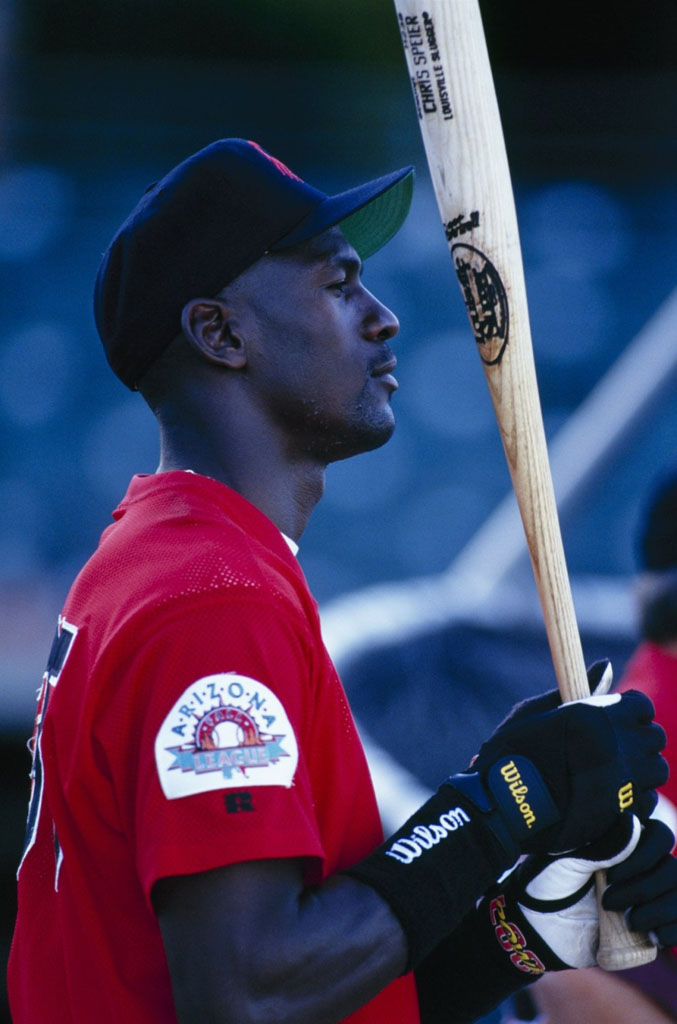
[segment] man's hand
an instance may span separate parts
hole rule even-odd
[[[595,871],[608,869],[630,857],[640,841],[641,828],[638,818],[629,815],[623,817],[615,828],[601,839],[581,849],[559,857],[536,855],[528,857],[515,869],[496,892],[484,901],[485,911],[494,923],[496,937],[517,969],[536,974],[549,970],[592,967],[596,962],[595,956],[599,941],[599,919],[594,882]],[[517,937],[511,946],[506,940],[511,934]]]
[[[500,884],[493,887],[457,929],[431,953],[416,971],[422,1019],[428,1024],[468,1024],[526,985],[554,972],[594,966],[598,937],[598,915],[592,875],[599,868],[609,867],[608,875],[616,879],[606,891],[604,902],[614,909],[629,909],[630,926],[654,932],[660,942],[672,944],[677,936],[677,862],[668,855],[674,839],[666,825],[652,819],[641,833],[637,819],[627,815],[606,835],[591,846],[560,857],[529,855]],[[466,979],[466,985],[458,986],[458,977]],[[583,1018],[566,1015],[566,1021]]]
[[[677,946],[677,859],[670,854],[674,844],[674,837],[668,826],[657,820],[651,819],[648,823],[642,835],[640,843],[632,855],[609,871],[607,875],[607,886],[602,901],[604,907],[609,910],[625,913],[631,929],[649,934],[658,946]]]
[[[558,697],[553,693],[521,703],[481,748],[469,771],[451,778],[449,783],[468,795],[483,811],[498,810],[489,820],[499,828],[504,826],[522,852],[555,853],[575,849],[595,840],[609,830],[622,812],[631,811],[644,822],[654,809],[657,798],[654,790],[668,779],[668,765],[660,753],[666,742],[665,732],[653,720],[654,711],[650,699],[635,690],[625,694],[599,695],[558,706]]]
[[[665,732],[653,722],[653,704],[642,694],[631,692],[622,696],[596,696],[559,707],[559,696],[547,695],[520,704],[482,747],[470,771],[451,777],[386,843],[346,872],[375,888],[391,906],[407,936],[410,954],[409,967],[415,967],[453,930],[492,884],[526,852],[550,853],[576,849],[600,838],[631,812],[644,821],[657,802],[654,788],[667,779],[667,764],[659,753],[665,743]]]
[[[527,973],[537,973],[595,966],[599,936],[598,917],[593,877],[597,869],[607,869],[614,880],[605,891],[603,902],[607,909],[627,912],[631,928],[652,933],[658,944],[672,944],[677,941],[677,861],[669,855],[675,838],[662,822],[652,819],[642,831],[637,818],[627,818],[599,841],[563,857],[535,856],[526,858],[495,892],[484,899],[480,909],[494,927],[496,938],[516,968]]]

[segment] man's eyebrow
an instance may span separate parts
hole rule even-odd
[[[357,256],[349,255],[343,255],[339,253],[327,254],[323,262],[328,266],[340,268],[349,274],[361,274],[363,267],[362,261]]]

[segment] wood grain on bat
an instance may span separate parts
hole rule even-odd
[[[559,689],[565,701],[589,696],[586,670],[567,571],[547,451],[534,362],[518,226],[508,162],[478,0],[394,0],[429,168],[453,264],[489,388],[523,524]],[[613,938],[602,937],[599,963],[609,969],[628,967],[655,958],[655,948],[629,931],[617,914],[612,918]]]

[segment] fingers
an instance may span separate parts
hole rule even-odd
[[[650,820],[644,830],[636,850],[622,863],[610,868],[608,875],[609,885],[602,899],[603,906],[607,909],[625,913],[631,930],[653,933],[660,945],[677,945],[677,860],[669,854],[675,840],[669,828],[660,821]]]
[[[652,748],[654,752],[661,752],[665,747],[667,743],[667,733],[660,724],[656,722],[652,722],[650,729],[652,736],[654,746]]]
[[[661,786],[667,781],[669,770],[667,762],[661,753],[667,741],[666,733],[660,725],[653,721],[654,705],[645,695],[634,690],[623,694],[620,704],[606,710],[614,724],[622,758],[635,784],[636,811],[642,819],[646,819],[648,804],[652,811],[657,798],[652,794],[648,796],[641,791],[653,790]]]
[[[625,716],[628,720],[633,719],[640,723],[648,723],[652,722],[655,716],[655,709],[653,703],[645,694],[635,690],[627,690],[622,695],[621,707],[622,709],[621,714]]]
[[[650,752],[642,756],[638,750],[634,758],[634,768],[633,775],[635,783],[640,790],[654,790],[665,784],[669,776],[669,766],[664,757],[659,752]]]
[[[595,871],[608,868],[629,856],[636,847],[640,839],[641,825],[637,817],[625,814],[601,839],[568,854],[557,857],[528,858],[521,869],[525,893],[532,899],[549,902],[562,900],[581,893]]]
[[[667,736],[665,731],[658,722],[652,722],[649,724],[645,724],[642,732],[644,744],[643,744],[644,750],[648,753],[659,753],[665,748],[667,740]]]
[[[643,906],[634,908],[626,915],[629,926],[631,930],[653,935],[660,946],[671,946],[677,944],[677,892],[673,891],[671,895],[666,895]]]
[[[647,790],[638,797],[635,802],[634,811],[642,822],[648,822],[658,803],[658,794],[653,790]]]
[[[631,884],[646,873],[651,871],[665,859],[669,858],[674,842],[674,837],[667,825],[657,819],[651,819],[647,823],[641,834],[640,840],[633,854],[622,863],[609,870],[607,877],[609,887],[605,895],[610,895],[610,891],[622,893],[623,889],[622,883],[630,882]],[[632,904],[629,902],[622,906],[609,907],[608,909],[625,909]]]
[[[637,816],[626,813],[622,815],[612,828],[601,838],[575,852],[570,855],[590,865],[591,872],[600,869],[607,869],[629,858],[636,849],[641,839],[642,830],[640,822]]]
[[[640,727],[636,731],[638,737],[637,746],[645,755],[658,754],[666,747],[667,737],[664,729],[656,722],[639,722]]]

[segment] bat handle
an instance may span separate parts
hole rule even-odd
[[[596,956],[598,966],[607,971],[625,970],[653,961],[657,955],[657,949],[645,934],[630,931],[625,918],[622,914],[604,909],[602,905],[602,896],[607,885],[606,872],[600,869],[595,876],[597,900],[599,915],[599,943]],[[601,684],[594,693],[608,692],[611,684],[611,673],[608,673],[607,682]]]
[[[604,910],[601,904],[601,898],[606,886],[606,872],[599,870],[596,874],[596,884],[598,904],[600,912],[599,919],[599,944],[596,957],[598,965],[605,970],[612,971],[627,969],[651,962],[656,958],[657,949],[647,936],[629,930],[624,915],[616,912]]]
[[[603,909],[602,896],[607,884],[605,871],[600,870],[595,873],[595,879],[599,917],[599,942],[596,957],[599,967],[608,971],[617,971],[631,968],[652,962],[657,957],[657,949],[647,935],[631,931],[623,914]],[[574,700],[590,695],[584,665],[583,654],[570,591],[567,586],[563,593],[570,598],[563,603],[558,623],[557,637],[562,646],[557,648],[552,639],[551,644],[558,684],[564,701]],[[609,691],[613,677],[610,671],[605,674],[593,693],[599,696]]]
[[[552,585],[545,585],[544,559],[534,560],[534,571],[544,611],[544,616],[557,682],[563,701],[574,701],[591,695],[568,576],[565,565],[562,543],[549,545],[547,572],[551,573]],[[596,957],[599,967],[609,971],[627,969],[651,962],[656,958],[657,950],[647,936],[630,930],[624,915],[604,910],[600,899],[606,887],[606,872],[598,871],[595,876],[599,917],[599,943]],[[612,671],[606,671],[595,689],[595,695],[601,695],[609,691],[613,678]],[[549,607],[548,596],[551,591],[559,594],[556,612]],[[558,528],[553,494],[551,490],[551,522]],[[546,462],[544,472],[549,469]]]

